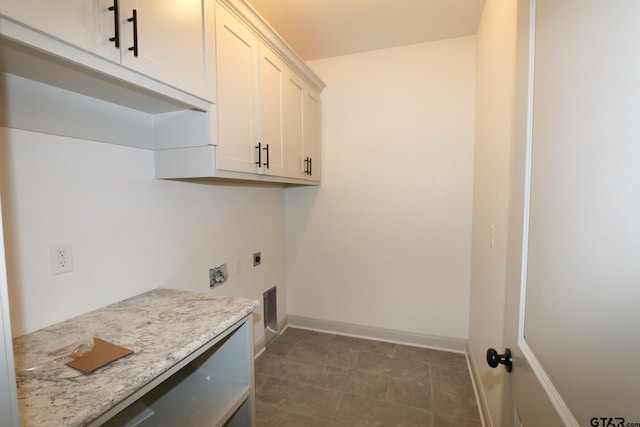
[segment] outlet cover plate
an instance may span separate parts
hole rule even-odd
[[[73,264],[71,248],[71,244],[62,244],[50,247],[52,273],[55,275],[73,271]]]

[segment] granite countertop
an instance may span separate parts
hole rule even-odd
[[[87,424],[117,404],[254,311],[259,301],[235,297],[224,297],[211,294],[167,289],[157,289],[16,338],[13,342],[16,366],[21,426],[77,426]],[[88,334],[133,350],[133,354],[117,360],[88,375],[58,362],[32,371],[22,370],[49,358],[46,354],[81,339]]]

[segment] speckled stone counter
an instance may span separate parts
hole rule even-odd
[[[259,305],[258,301],[241,298],[216,296],[212,294],[164,289],[157,289],[17,338],[13,342],[16,363],[21,426],[77,426],[87,424],[178,363],[186,357],[247,316]],[[48,357],[47,353],[80,339],[88,333],[136,352],[113,362],[87,375],[60,363],[51,364],[45,368],[26,373],[20,370]]]

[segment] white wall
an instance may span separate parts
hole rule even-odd
[[[508,0],[486,0],[477,35],[477,53],[476,131],[474,167],[473,228],[472,239],[471,296],[468,346],[477,375],[490,420],[490,425],[497,426],[503,425],[501,414],[505,369],[492,369],[486,364],[485,355],[487,348],[493,347],[502,352],[505,342],[504,335],[505,329],[509,202],[515,60],[516,16],[516,2]],[[490,229],[493,225],[495,230],[494,247],[490,241]]]
[[[322,187],[286,190],[288,314],[427,335],[466,339],[468,325],[475,74],[475,36],[312,61],[308,64],[328,85],[322,95]]]
[[[17,336],[156,287],[209,291],[208,269],[226,262],[230,272],[229,280],[213,292],[262,300],[262,292],[278,284],[280,319],[286,314],[284,236],[284,190],[280,188],[203,185],[153,179],[153,151],[17,130],[0,128],[0,179],[3,201],[6,250],[13,334]],[[62,243],[72,244],[73,272],[54,276],[51,271],[49,247]],[[263,337],[262,316],[255,315],[256,339]],[[262,251],[263,265],[253,268],[252,253]]]

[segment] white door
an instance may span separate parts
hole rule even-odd
[[[524,427],[575,425],[588,426],[640,426],[640,3],[636,0],[519,0],[518,57],[509,286],[508,334],[507,343],[513,353],[513,370],[510,376],[511,397]]]

